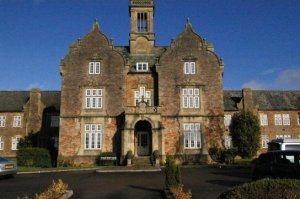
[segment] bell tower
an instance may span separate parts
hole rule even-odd
[[[150,54],[153,50],[155,42],[155,37],[153,24],[154,12],[154,0],[130,0],[129,12],[131,19],[130,43],[130,53],[133,54]]]

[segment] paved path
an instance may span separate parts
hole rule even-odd
[[[71,199],[162,199],[161,192],[164,186],[164,172],[134,173],[97,173],[93,171],[79,171],[75,172],[46,173],[40,174],[32,174],[16,175],[15,178],[9,179],[0,178],[0,199],[17,199],[18,196],[22,197],[26,195],[32,198],[35,193],[40,193],[46,189],[51,184],[53,179],[56,180],[60,178],[69,185],[69,187],[75,192]],[[249,170],[232,168],[230,169],[220,168],[197,167],[199,168],[186,168],[182,169],[183,181],[186,189],[191,189],[193,194],[193,199],[212,199],[217,197],[223,191],[235,185],[237,185],[249,180]]]

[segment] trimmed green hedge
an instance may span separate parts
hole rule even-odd
[[[51,159],[50,154],[48,150],[44,148],[22,148],[17,151],[17,162],[19,166],[41,167],[45,168],[50,167],[51,167]]]
[[[254,199],[252,198],[261,199],[295,199],[300,198],[300,180],[288,179],[263,179],[258,181],[244,184],[222,193],[218,198],[219,199]]]

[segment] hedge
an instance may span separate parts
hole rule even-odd
[[[17,162],[19,166],[23,166],[40,167],[46,168],[47,167],[51,167],[51,159],[50,154],[48,150],[44,148],[22,148],[17,151]]]
[[[244,184],[233,188],[233,189],[224,192],[217,198],[220,199],[254,199],[252,198],[261,199],[293,199],[300,198],[300,180],[288,179],[263,179],[258,181]]]

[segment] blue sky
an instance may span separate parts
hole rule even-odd
[[[204,38],[213,43],[218,56],[224,60],[225,66],[223,85],[225,89],[240,89],[244,87],[250,87],[255,89],[300,90],[300,0],[294,0],[190,0],[156,0],[155,20],[156,46],[162,46],[169,45],[171,40],[184,30],[186,18],[190,18],[194,30]],[[0,90],[27,90],[33,87],[38,87],[44,90],[60,90],[61,79],[59,73],[59,60],[67,54],[70,43],[76,41],[90,31],[95,18],[99,19],[101,31],[114,41],[114,45],[119,46],[128,45],[130,22],[128,10],[129,0],[0,0]]]

